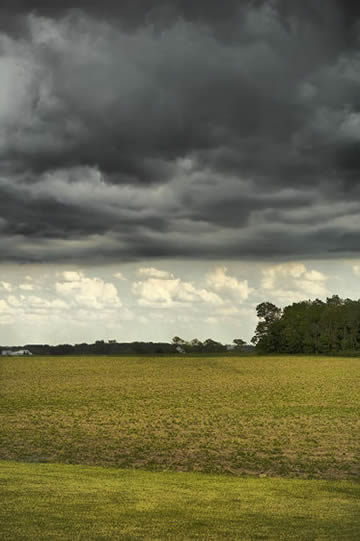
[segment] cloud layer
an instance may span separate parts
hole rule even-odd
[[[359,189],[360,99],[359,10],[355,3],[330,0],[316,2],[277,1],[235,2],[174,2],[132,2],[79,2],[75,11],[68,2],[2,2],[0,33],[0,80],[5,81],[0,90],[0,248],[3,261],[118,261],[176,257],[208,259],[334,257],[358,252],[360,196]],[[244,291],[223,278],[224,288]]]
[[[179,335],[189,339],[197,337],[203,340],[212,337],[230,343],[233,338],[240,337],[249,340],[253,334],[256,324],[256,305],[266,299],[281,306],[298,301],[325,297],[333,293],[347,297],[350,289],[356,290],[359,279],[359,262],[354,260],[343,264],[329,274],[322,271],[324,263],[298,262],[265,265],[253,263],[246,265],[235,263],[225,267],[216,263],[203,263],[200,271],[194,276],[190,262],[177,263],[167,262],[164,266],[129,264],[119,274],[118,265],[87,268],[64,265],[2,266],[3,278],[0,282],[0,344],[46,342],[50,343],[92,341],[99,339],[116,339],[120,341],[143,340],[170,340],[172,336]],[[335,272],[339,272],[345,279],[339,281]]]

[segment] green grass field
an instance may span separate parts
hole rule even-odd
[[[115,466],[157,470],[197,471],[201,472],[334,479],[360,479],[360,359],[294,357],[132,358],[65,358],[4,358],[0,360],[0,459],[33,462],[52,462]]]
[[[360,532],[360,484],[347,481],[328,481],[244,478],[188,473],[156,473],[93,467],[42,464],[0,463],[0,493],[2,497],[0,509],[0,538],[5,541],[18,540],[38,541],[51,539],[86,540],[118,539],[133,540],[154,540],[225,539],[242,541],[260,539],[281,541],[300,540],[306,541],[326,539],[343,541],[357,539]]]
[[[315,357],[215,357],[120,357],[0,358],[0,500],[7,503],[0,506],[0,539],[332,539],[360,539],[360,359]]]

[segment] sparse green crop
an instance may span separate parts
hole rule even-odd
[[[252,541],[256,539],[283,541],[337,540],[345,541],[358,540],[360,530],[360,484],[352,481],[338,481],[241,478],[191,473],[156,473],[106,468],[62,465],[9,463],[0,462],[0,537],[1,541],[84,540],[172,540],[176,541],[196,539]]]
[[[158,470],[174,470],[219,473],[333,479],[360,479],[360,359],[354,358],[297,357],[217,357],[152,358],[146,357],[0,358],[0,459],[30,462],[56,462],[114,466]]]

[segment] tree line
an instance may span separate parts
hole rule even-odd
[[[256,347],[257,351],[267,353],[318,353],[322,354],[344,352],[354,352],[360,350],[360,300],[342,299],[337,294],[322,301],[318,299],[298,302],[281,309],[269,302],[263,302],[256,307],[259,320],[252,342]]]
[[[318,299],[299,302],[289,305],[282,309],[270,302],[262,302],[256,307],[257,315],[259,319],[252,342],[253,346],[247,345],[245,341],[240,338],[234,339],[232,345],[224,344],[209,338],[203,342],[196,338],[187,341],[177,336],[173,338],[171,343],[163,342],[123,342],[99,340],[92,344],[84,343],[72,345],[68,344],[62,344],[55,346],[41,344],[22,346],[35,355],[94,355],[140,354],[207,353],[224,353],[233,351],[235,353],[251,353],[255,345],[258,353],[305,353],[324,354],[352,352],[360,351],[360,300],[342,299],[337,294],[323,301]],[[6,349],[15,350],[20,348],[13,347]],[[0,347],[0,352],[5,348]]]
[[[184,340],[176,336],[171,343],[163,342],[118,342],[114,340],[107,341],[99,340],[94,343],[66,344],[53,345],[41,344],[29,344],[22,346],[0,347],[0,354],[7,351],[14,352],[21,350],[26,350],[35,355],[119,355],[134,354],[138,355],[147,354],[151,355],[164,354],[177,354],[182,353],[186,354],[197,353],[224,353],[229,351],[240,352],[246,352],[253,349],[253,346],[246,345],[245,340],[235,338],[231,347],[209,338],[203,342],[196,338],[189,341]]]

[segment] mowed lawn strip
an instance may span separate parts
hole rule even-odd
[[[189,473],[159,473],[96,467],[0,462],[0,538],[5,541],[54,539],[83,540],[119,539],[126,540],[186,539],[279,540],[358,540],[360,531],[360,483],[346,481],[301,480],[238,478],[229,476]]]
[[[356,358],[294,357],[215,357],[76,357],[0,358],[0,459],[33,462],[77,463],[157,470],[195,471],[212,473],[334,479],[360,479],[360,360]]]

